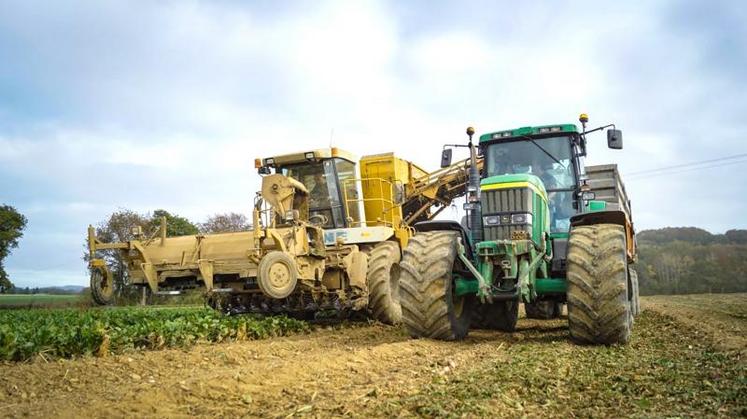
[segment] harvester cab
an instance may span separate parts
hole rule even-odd
[[[478,181],[471,176],[467,192],[467,231],[459,233],[459,225],[415,225],[420,232],[411,239],[414,251],[404,253],[416,257],[422,251],[421,260],[402,260],[416,269],[404,270],[400,282],[412,282],[411,290],[425,289],[421,278],[438,278],[439,291],[422,295],[418,292],[402,293],[403,316],[412,335],[456,340],[465,336],[470,326],[510,331],[515,330],[519,302],[524,303],[528,318],[559,318],[563,303],[568,305],[570,331],[575,340],[587,343],[605,343],[626,342],[637,306],[637,279],[631,265],[635,260],[635,242],[629,202],[615,165],[584,167],[587,134],[609,128],[607,135],[610,148],[622,148],[622,133],[612,125],[586,130],[587,115],[580,115],[581,131],[573,124],[533,126],[482,134],[477,145],[472,143],[472,131],[468,130],[471,157],[483,156],[484,165]],[[444,314],[441,319],[424,319],[424,307],[442,304]],[[444,263],[424,262],[430,254],[447,255]],[[603,289],[621,290],[604,294]]]
[[[325,229],[345,228],[360,223],[362,210],[359,205],[345,205],[346,196],[357,197],[361,194],[357,183],[345,181],[357,178],[355,158],[351,154],[335,148],[310,151],[263,158],[255,161],[258,172],[265,175],[274,172],[285,176],[302,186],[309,196],[309,206],[308,221]]]

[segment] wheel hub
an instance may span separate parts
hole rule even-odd
[[[270,267],[269,274],[269,281],[270,285],[274,288],[281,289],[286,287],[290,282],[290,272],[288,268],[285,264],[281,263],[275,263]]]

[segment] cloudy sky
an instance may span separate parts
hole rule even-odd
[[[0,203],[13,205],[30,219],[19,247],[5,263],[12,280],[19,286],[85,284],[87,280],[81,253],[86,228],[121,207],[147,212],[161,207],[199,222],[215,212],[249,212],[252,197],[259,184],[253,164],[254,157],[333,145],[361,154],[393,151],[428,168],[436,168],[442,143],[464,141],[464,127],[474,125],[479,133],[526,125],[575,121],[579,112],[589,112],[592,125],[614,122],[624,131],[625,150],[608,151],[603,134],[592,138],[587,164],[617,162],[627,182],[638,229],[668,226],[699,226],[714,232],[747,227],[747,163],[637,177],[635,172],[747,153],[747,2],[659,1],[604,2],[592,1],[519,2],[345,1],[318,2],[236,1],[18,1],[0,3]]]

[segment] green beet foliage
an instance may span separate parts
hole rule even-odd
[[[303,332],[309,329],[306,323],[284,317],[274,317],[260,318],[252,315],[226,316],[208,308],[129,308],[79,310],[75,309],[32,309],[0,311],[0,360],[11,361],[22,361],[40,354],[46,357],[58,357],[67,358],[79,355],[98,354],[140,349],[157,349],[169,347],[185,347],[198,342],[217,342],[251,340]]]

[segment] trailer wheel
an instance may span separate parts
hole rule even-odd
[[[497,330],[507,332],[515,332],[518,318],[519,301],[501,301],[490,304],[485,304],[475,303],[472,312],[471,326],[480,329]]]
[[[445,340],[461,340],[467,335],[469,328],[472,297],[454,295],[453,274],[452,274],[457,254],[457,233],[450,231],[433,231],[420,233],[412,237],[403,252],[400,277],[400,301],[402,309],[402,318],[410,335],[416,338],[431,338]]]
[[[142,306],[146,306],[153,305],[153,302],[154,296],[150,286],[147,285],[139,287],[141,288],[141,293],[139,301],[139,305]]]
[[[383,323],[392,325],[401,322],[402,314],[399,293],[400,269],[399,264],[401,257],[399,244],[392,241],[385,241],[378,244],[368,252],[369,259],[367,273],[367,284],[369,293],[368,306],[374,318]]]
[[[293,259],[286,253],[279,251],[272,251],[267,254],[260,260],[257,273],[257,281],[260,289],[265,295],[274,299],[283,299],[290,295],[294,290],[296,286],[298,277],[297,268]]]
[[[568,288],[567,295],[569,326],[572,339],[579,343],[594,344],[623,344],[629,342],[631,327],[630,304],[628,293],[627,260],[624,229],[621,225],[605,224],[575,227],[571,231],[568,250],[567,269]]]
[[[112,274],[106,267],[102,266],[92,267],[90,273],[90,288],[93,301],[100,305],[109,305],[113,303],[114,297],[114,287]]]
[[[633,267],[629,266],[628,272],[631,286],[631,297],[630,301],[631,307],[631,312],[633,317],[637,317],[640,313],[639,294],[639,287],[638,276],[636,271]]]
[[[557,302],[549,300],[544,300],[542,301],[536,301],[532,303],[524,303],[525,312],[527,318],[536,319],[552,319],[560,317],[562,310],[561,304]]]

